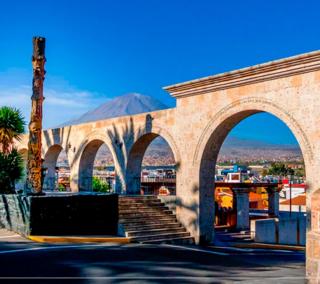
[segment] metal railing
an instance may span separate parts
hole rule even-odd
[[[174,183],[176,182],[176,178],[174,177],[175,178],[167,177],[141,177],[141,182],[146,183]]]

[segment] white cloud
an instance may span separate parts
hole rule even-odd
[[[76,118],[91,109],[110,99],[101,94],[84,90],[79,90],[61,78],[47,76],[45,83],[44,96],[45,96],[43,116],[44,122],[44,128],[54,127],[72,119]],[[32,80],[31,75],[25,70],[11,69],[5,72],[0,72],[0,106],[7,105],[20,109],[28,122],[31,108]]]

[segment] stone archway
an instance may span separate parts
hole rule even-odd
[[[153,140],[159,137],[163,138],[168,144],[173,154],[176,166],[177,176],[178,174],[179,159],[179,154],[177,148],[173,139],[170,134],[161,128],[153,126],[152,128],[152,132],[144,132],[139,134],[141,135],[136,135],[137,139],[130,149],[128,156],[126,171],[126,182],[127,194],[140,194],[141,175],[142,165],[143,158],[149,145],[151,144]]]
[[[266,100],[254,98],[248,98],[243,100],[234,102],[217,112],[207,125],[196,148],[193,163],[198,166],[199,172],[199,199],[200,201],[198,214],[199,226],[199,242],[211,242],[213,237],[214,205],[212,201],[214,197],[214,170],[219,151],[226,137],[234,126],[244,119],[254,114],[261,112],[266,112],[275,116],[286,124],[296,138],[300,146],[303,156],[305,164],[307,183],[312,162],[312,150],[304,132],[295,119],[284,110]]]
[[[46,152],[44,157],[43,168],[47,168],[47,172],[44,179],[44,189],[51,190],[55,189],[55,180],[57,161],[60,154],[63,150],[63,146],[56,144],[51,146],[50,146]]]
[[[80,157],[78,177],[79,177],[78,187],[80,191],[92,191],[93,173],[94,163],[97,153],[99,149],[103,144],[107,146],[108,150],[110,150],[112,155],[113,160],[114,164],[116,162],[114,154],[111,147],[110,147],[109,143],[106,143],[105,139],[100,137],[96,137],[91,140],[86,142],[83,146],[83,150]],[[119,180],[119,176],[116,174],[116,186],[117,188],[121,187]],[[117,192],[120,191],[116,188],[116,193]],[[116,171],[117,173],[117,166]]]

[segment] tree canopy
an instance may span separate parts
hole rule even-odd
[[[111,189],[108,183],[102,180],[101,180],[97,177],[93,177],[92,184],[93,190],[94,192],[98,192],[105,193],[110,192]]]
[[[25,121],[21,113],[18,109],[5,106],[0,108],[0,177],[0,193],[15,193],[15,182],[23,177],[23,173],[24,165],[22,157],[19,153],[17,149],[14,148],[14,139],[19,141],[21,138],[21,136],[24,132]]]
[[[24,163],[22,158],[21,156],[16,149],[13,149],[7,154],[2,153],[4,152],[0,152],[0,193],[8,194],[9,193],[15,193],[15,182],[20,179],[22,178],[23,174]]]
[[[294,175],[294,170],[287,166],[283,163],[272,163],[270,168],[269,169],[268,173],[269,175],[282,176]]]
[[[3,154],[8,154],[13,144],[15,139],[19,141],[21,138],[21,136],[24,132],[25,121],[19,109],[4,106],[0,108],[0,142]]]

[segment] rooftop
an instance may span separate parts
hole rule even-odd
[[[291,199],[291,204],[294,205],[306,205],[306,195],[299,195]],[[290,200],[286,200],[280,203],[282,205],[290,205]]]

